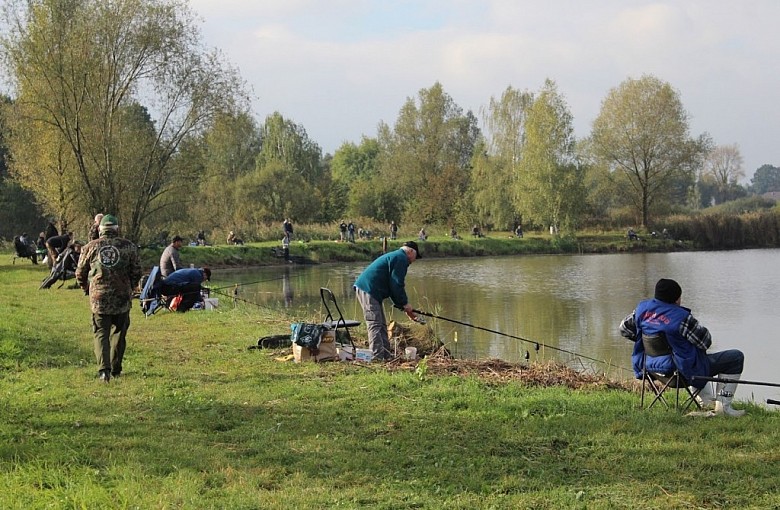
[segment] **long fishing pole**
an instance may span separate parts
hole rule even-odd
[[[235,293],[231,294],[226,293],[221,291],[217,289],[209,289],[210,292],[214,292],[215,294],[230,298],[235,302],[240,302],[253,305],[263,309],[272,310],[271,308],[259,303],[241,298]]]
[[[237,285],[244,286],[254,285],[256,284],[269,282],[281,280],[287,277],[284,275],[278,277],[267,279],[243,283],[236,283],[220,287],[217,287],[210,289],[216,291],[228,288],[231,288]]]
[[[754,385],[774,387],[780,387],[780,383],[775,383],[759,381],[755,381],[736,379],[722,378],[714,377],[696,376],[692,376],[690,380],[701,380],[710,382],[733,383],[750,385]]]
[[[611,367],[625,371],[629,371],[628,369],[608,362],[607,361],[594,358],[565,349],[549,345],[533,340],[487,328],[486,328],[461,321],[414,309],[414,313],[437,319],[462,325],[468,327],[515,339],[535,345],[535,349],[538,351],[540,346],[577,357],[604,364]]]

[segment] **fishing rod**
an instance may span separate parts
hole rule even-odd
[[[587,356],[565,349],[549,345],[533,340],[509,334],[495,330],[478,326],[468,323],[415,309],[413,309],[413,313],[462,325],[468,327],[488,332],[536,345],[534,350],[538,351],[540,346],[577,357],[604,364],[611,367],[625,371],[629,371],[629,369],[598,359]]]
[[[780,383],[776,383],[757,381],[753,381],[737,379],[722,378],[714,377],[696,376],[692,376],[690,380],[701,380],[710,382],[731,383],[751,385],[767,386],[772,387],[780,387]]]
[[[217,291],[222,289],[231,288],[235,286],[246,286],[275,281],[282,280],[288,276],[284,275],[283,276],[267,279],[250,282],[242,283],[236,283],[220,287],[212,288],[211,290]]]
[[[210,292],[214,292],[215,294],[230,298],[235,302],[239,301],[240,302],[253,305],[264,309],[273,310],[266,306],[259,303],[238,297],[238,293],[234,292],[230,294],[223,292],[217,289],[209,289]]]

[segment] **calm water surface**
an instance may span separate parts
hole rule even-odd
[[[494,357],[509,360],[555,358],[578,367],[608,372],[615,377],[630,378],[631,343],[621,337],[616,329],[621,319],[631,311],[638,301],[652,295],[655,282],[661,277],[675,278],[683,288],[682,301],[713,334],[713,350],[739,348],[747,355],[744,379],[780,383],[777,366],[780,361],[777,333],[780,323],[777,308],[780,298],[780,249],[719,252],[561,256],[535,256],[453,259],[423,259],[411,265],[407,278],[407,290],[413,307],[427,312],[502,333],[495,334],[441,320],[430,322],[439,336],[457,356],[472,358]],[[289,311],[291,318],[312,320],[322,317],[319,288],[325,286],[334,291],[347,318],[363,319],[350,287],[366,263],[265,268],[248,271],[215,271],[212,287],[244,283],[239,294],[246,301]],[[736,397],[742,399],[780,398],[780,388],[742,385]],[[390,310],[391,320],[408,321],[400,311]],[[581,355],[576,356],[544,347],[550,346]]]

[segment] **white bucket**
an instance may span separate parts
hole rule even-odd
[[[416,360],[417,358],[417,348],[412,346],[405,348],[405,359],[410,360]]]

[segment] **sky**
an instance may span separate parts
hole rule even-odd
[[[689,116],[691,137],[708,132],[717,145],[737,145],[744,159],[745,183],[762,164],[780,165],[780,1],[774,0],[339,0],[190,0],[191,9],[200,17],[204,45],[221,50],[226,62],[236,67],[251,90],[253,113],[260,122],[275,111],[303,127],[324,152],[333,154],[345,141],[359,144],[363,136],[375,137],[380,121],[393,126],[405,101],[439,82],[457,105],[481,119],[483,107],[509,87],[538,92],[547,78],[555,81],[573,116],[576,137],[587,137],[606,95],[627,79],[653,75],[676,89]]]

